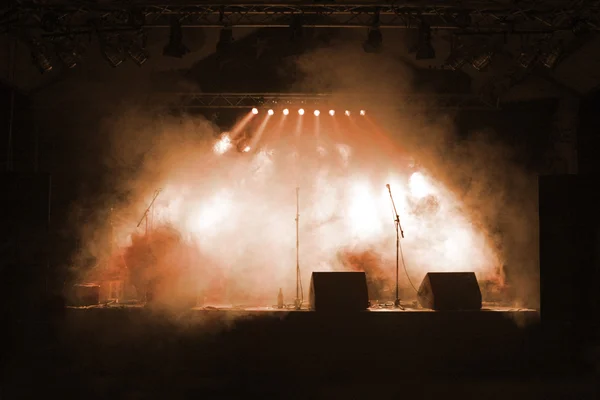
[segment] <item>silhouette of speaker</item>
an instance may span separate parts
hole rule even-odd
[[[426,275],[421,284],[418,291],[418,300],[422,307],[442,311],[473,310],[480,310],[482,306],[482,297],[479,285],[476,277],[473,272],[447,272],[431,273],[431,272]]]
[[[346,312],[365,311],[369,306],[369,301],[366,274],[363,272],[312,272],[309,295],[310,307],[312,311],[339,312]]]

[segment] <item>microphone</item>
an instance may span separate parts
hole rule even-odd
[[[390,188],[390,185],[388,184],[386,184],[386,189],[387,187],[389,191]]]

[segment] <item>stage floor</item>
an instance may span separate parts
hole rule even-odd
[[[364,384],[365,398],[375,398],[373,390],[389,384],[390,390],[378,393],[379,397],[437,398],[446,395],[449,389],[445,388],[426,396],[423,390],[432,390],[443,382],[456,382],[455,389],[468,388],[466,398],[471,398],[475,390],[478,398],[520,398],[515,395],[527,389],[526,399],[550,399],[555,392],[587,400],[590,384],[569,383],[573,376],[581,376],[573,367],[573,355],[564,345],[570,342],[561,337],[549,337],[541,332],[537,311],[486,304],[483,310],[470,312],[441,312],[412,308],[403,311],[390,308],[374,308],[366,312],[333,314],[279,309],[271,307],[245,307],[217,304],[172,312],[136,305],[113,304],[84,308],[68,308],[64,316],[54,322],[51,331],[43,331],[38,323],[22,330],[17,337],[21,343],[14,346],[11,370],[16,374],[11,380],[22,399],[38,387],[53,387],[57,393],[69,393],[69,398],[93,391],[101,398],[110,398],[113,390],[140,390],[144,398],[189,398],[201,393],[213,398],[240,398],[242,393],[250,391],[266,398],[314,398],[321,388],[335,386],[336,396],[327,395],[323,398],[355,398],[360,389],[351,385]],[[546,374],[548,383],[555,385],[543,390],[525,388],[518,382],[537,380]],[[557,387],[555,376],[568,383],[563,389]],[[241,392],[230,397],[220,395],[229,390]],[[44,384],[30,384],[33,377]],[[493,386],[482,386],[481,382],[492,382]],[[164,393],[165,381],[170,389]],[[499,383],[501,378],[509,386]]]
[[[196,306],[189,308],[189,311],[201,312],[206,311],[237,312],[268,313],[310,313],[314,312],[304,305],[300,310],[296,310],[293,306],[286,306],[282,309],[275,306],[256,306],[244,305],[222,304],[208,304],[201,306]],[[374,313],[438,313],[439,311],[418,307],[414,302],[403,306],[402,309],[393,307],[393,305],[387,304],[368,308],[365,312]],[[460,311],[465,312],[487,313],[489,312],[512,313],[519,313],[538,314],[538,310],[500,305],[496,303],[484,303],[482,309],[477,311]],[[143,303],[131,303],[127,304],[117,303],[109,303],[97,305],[78,307],[69,305],[68,309],[144,309],[148,307]]]

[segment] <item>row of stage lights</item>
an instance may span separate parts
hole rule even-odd
[[[301,116],[305,114],[305,110],[303,108],[299,108],[297,113]],[[258,108],[253,108],[252,110],[252,114],[256,115],[260,112]],[[288,108],[282,110],[283,115],[289,115],[290,111]],[[268,115],[274,115],[275,111],[272,109],[268,109],[267,111]],[[330,116],[334,116],[336,111],[332,109],[328,112]],[[316,116],[320,116],[320,110],[314,110],[313,114]],[[351,114],[350,110],[345,110],[343,115],[350,116]],[[360,110],[359,115],[363,116],[367,115],[365,110]]]

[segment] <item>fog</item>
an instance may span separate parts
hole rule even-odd
[[[361,49],[334,43],[296,59],[302,78],[294,87],[319,93],[319,87],[334,91],[330,103],[320,106],[305,106],[305,115],[298,115],[298,105],[277,105],[271,117],[261,108],[257,116],[244,109],[235,125],[224,132],[199,115],[174,116],[163,110],[145,110],[134,105],[103,121],[101,129],[110,139],[110,149],[105,156],[105,166],[121,196],[101,204],[103,218],[81,231],[86,252],[127,268],[139,298],[151,285],[165,302],[185,296],[202,305],[219,304],[273,305],[280,287],[288,304],[295,297],[296,237],[296,205],[299,210],[299,259],[306,302],[311,271],[362,269],[368,273],[371,299],[392,300],[395,270],[396,238],[390,198],[385,185],[390,184],[406,237],[401,241],[404,258],[399,279],[403,298],[411,298],[427,271],[476,271],[478,279],[513,302],[537,296],[534,279],[514,280],[512,296],[505,292],[505,265],[510,262],[514,271],[535,271],[537,264],[535,241],[535,196],[530,175],[510,158],[513,152],[488,132],[466,138],[458,136],[451,115],[435,113],[433,105],[422,104],[421,111],[397,111],[405,105],[392,93],[411,92],[411,73],[385,54],[364,54]],[[378,103],[348,105],[345,93],[378,93]],[[137,227],[157,190],[161,190],[147,218]],[[112,252],[106,253],[109,226],[113,226]],[[317,118],[312,112],[318,108],[321,113]],[[286,106],[290,112],[286,117],[282,112]]]

